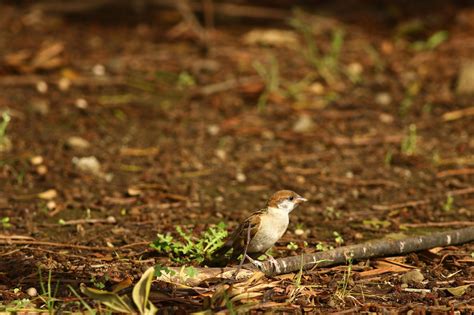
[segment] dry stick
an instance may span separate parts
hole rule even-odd
[[[410,228],[423,227],[443,227],[464,226],[474,226],[474,222],[468,221],[451,221],[449,222],[436,222],[416,223],[409,223],[401,224],[401,226]]]
[[[324,252],[320,252],[312,254],[306,254],[302,256],[294,256],[277,259],[271,263],[267,261],[263,263],[261,271],[268,275],[277,275],[295,272],[301,269],[307,270],[316,266],[323,267],[346,263],[349,258],[356,260],[361,260],[376,257],[402,255],[417,251],[425,250],[436,247],[461,244],[474,241],[474,227],[437,233],[421,236],[410,237],[400,240],[383,240],[371,241],[366,243],[342,247]],[[253,265],[246,263],[245,268],[251,269]]]
[[[129,244],[119,247],[114,247],[92,246],[79,245],[75,244],[59,243],[45,241],[25,240],[8,240],[0,239],[0,245],[33,245],[54,247],[65,248],[69,248],[85,250],[96,251],[115,251],[137,246],[142,246],[150,243],[148,242],[140,242]]]
[[[467,175],[469,175],[474,174],[474,168],[464,168],[462,169],[456,169],[441,171],[436,174],[437,178],[442,178],[450,176]]]
[[[417,200],[387,205],[372,205],[371,209],[383,211],[390,210],[391,210],[409,207],[415,207],[428,204],[434,200],[436,198],[432,197],[430,198],[432,199]],[[457,196],[469,194],[474,193],[474,187],[468,187],[466,188],[449,191],[444,195],[448,196]]]

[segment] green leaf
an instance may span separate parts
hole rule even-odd
[[[155,272],[155,268],[153,267],[148,268],[143,274],[141,278],[134,287],[132,293],[132,298],[140,313],[141,314],[145,314],[149,315],[156,314],[157,309],[149,300],[149,295],[151,287],[151,284],[153,280]]]
[[[185,268],[185,273],[188,277],[193,278],[197,276],[199,272],[194,267],[190,266]]]
[[[459,297],[465,294],[466,290],[470,287],[470,284],[466,284],[468,285],[459,286],[457,287],[447,288],[447,291],[454,296]]]
[[[119,296],[118,294],[107,291],[86,287],[83,283],[80,286],[80,291],[84,294],[93,299],[102,303],[117,312],[124,313],[133,313],[135,312],[132,306],[128,297],[126,296]]]

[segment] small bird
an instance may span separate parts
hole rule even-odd
[[[287,229],[289,222],[289,213],[295,209],[299,204],[308,200],[289,190],[282,190],[275,193],[269,200],[266,207],[260,210],[254,212],[241,223],[235,231],[231,234],[223,245],[212,254],[210,259],[204,263],[208,265],[221,266],[226,264],[231,260],[235,260],[243,253],[253,264],[257,263],[248,256],[257,257],[262,254],[276,243],[283,235]],[[225,257],[232,250],[229,258]]]

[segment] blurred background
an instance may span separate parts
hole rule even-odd
[[[79,1],[3,1],[0,5],[0,215],[0,233],[24,235],[42,240],[76,243],[91,246],[117,246],[153,240],[157,232],[173,232],[178,224],[197,232],[222,220],[232,227],[252,211],[258,209],[276,189],[292,189],[311,200],[292,214],[290,227],[279,248],[286,252],[288,241],[299,245],[297,252],[305,251],[303,243],[351,244],[401,231],[425,222],[471,222],[474,204],[474,11],[473,1],[278,1],[148,0],[126,1],[97,0]],[[22,268],[9,275],[7,281],[17,281]],[[44,264],[49,256],[29,253]]]

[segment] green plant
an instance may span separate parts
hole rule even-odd
[[[1,222],[3,228],[10,228],[12,226],[10,222],[10,218],[8,217],[3,217],[0,222]]]
[[[8,112],[6,110],[2,115],[2,120],[0,123],[0,144],[3,143],[4,143],[6,136],[6,130],[11,119],[11,118]]]
[[[316,250],[321,251],[325,251],[329,250],[334,249],[334,247],[324,243],[320,242],[319,241],[317,245],[316,243],[316,247],[315,245]]]
[[[85,302],[83,298],[74,290],[71,285],[68,285],[69,290],[78,298],[80,302],[89,313],[90,314],[94,315],[98,312],[96,310],[92,308],[89,304]]]
[[[401,117],[405,117],[408,113],[414,102],[415,97],[418,95],[421,89],[421,85],[419,81],[414,81],[406,88],[403,100],[401,101],[399,110],[400,114]]]
[[[294,250],[293,251],[298,249],[298,245],[296,243],[292,242],[291,242],[287,244],[287,248],[290,250]]]
[[[199,238],[194,237],[193,235],[184,231],[181,227],[177,226],[176,230],[182,240],[177,240],[170,234],[157,234],[157,238],[150,246],[159,252],[169,255],[170,259],[178,263],[182,263],[194,261],[200,263],[205,259],[207,255],[213,252],[223,244],[223,239],[227,236],[227,232],[225,228],[225,224],[221,222],[214,227],[211,227],[202,233]]]
[[[313,32],[310,26],[303,20],[301,12],[296,12],[294,17],[290,21],[290,25],[303,36],[307,48],[302,52],[305,58],[315,69],[322,78],[329,84],[334,83],[338,78],[340,69],[339,68],[339,57],[344,41],[344,31],[339,28],[333,29],[330,47],[326,54],[322,53],[318,48],[315,41]]]
[[[104,289],[105,287],[105,283],[102,281],[101,281],[94,276],[96,275],[92,275],[90,281],[91,282],[93,283],[94,287],[95,287],[99,289]]]
[[[47,308],[50,314],[52,314],[54,310],[54,306],[57,301],[55,297],[59,288],[59,281],[56,282],[56,285],[53,292],[52,283],[52,271],[50,268],[48,271],[48,277],[46,285],[44,284],[41,268],[39,268],[38,271],[39,276],[40,280],[41,293],[38,297],[43,301]]]
[[[410,156],[415,154],[417,150],[417,129],[415,124],[410,124],[409,128],[408,129],[408,133],[403,139],[401,143],[401,152],[406,155]]]
[[[346,270],[344,273],[342,281],[338,283],[338,287],[335,293],[335,296],[344,302],[345,299],[350,293],[349,289],[348,291],[349,282],[352,276],[352,271],[353,261],[351,256],[347,258],[347,261],[348,265]]]
[[[26,298],[22,299],[17,299],[12,301],[5,305],[0,302],[0,312],[5,312],[8,314],[16,314],[20,312],[29,313],[29,312],[33,313],[34,312],[39,313],[43,310],[37,308],[31,301],[30,299]]]
[[[277,91],[279,87],[280,83],[279,76],[279,67],[277,59],[273,55],[270,60],[270,63],[268,67],[258,61],[253,62],[253,66],[257,73],[262,79],[264,81],[265,87],[264,91],[261,94],[258,100],[257,105],[259,111],[263,111],[265,108],[269,97],[271,93]]]
[[[429,37],[424,41],[418,41],[414,42],[411,46],[414,50],[418,51],[429,50],[433,50],[449,38],[449,33],[446,31],[443,30],[436,32]]]
[[[386,153],[384,159],[384,163],[386,166],[390,166],[392,162],[393,156],[393,152],[390,148]]]
[[[80,289],[82,293],[95,300],[102,303],[115,312],[132,314],[136,312],[132,303],[129,297],[125,295],[121,296],[116,293],[87,287],[83,284],[81,284]],[[149,296],[151,288],[151,284],[153,280],[155,272],[155,267],[151,267],[144,272],[140,279],[134,287],[132,291],[132,300],[141,315],[155,315],[158,310],[149,300]]]
[[[336,244],[340,245],[344,243],[344,239],[342,237],[338,232],[334,231],[333,234],[335,238],[334,241],[335,239]]]
[[[180,72],[177,79],[177,88],[183,90],[192,87],[196,85],[196,82],[193,76],[187,72],[185,71],[181,72]]]
[[[446,212],[450,212],[453,208],[454,203],[454,199],[452,195],[448,195],[446,199],[446,200],[442,206],[442,209]]]

